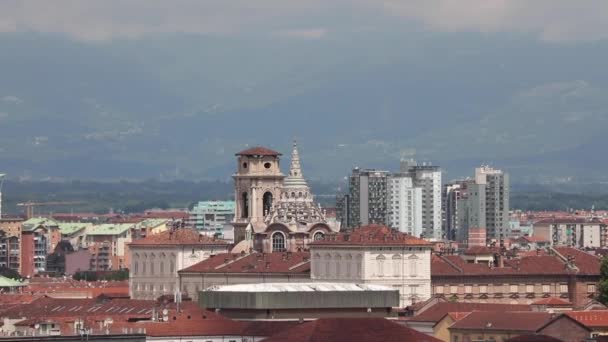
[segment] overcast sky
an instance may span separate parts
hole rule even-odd
[[[520,32],[531,33],[543,40],[565,42],[584,40],[598,40],[608,38],[608,1],[604,0],[308,0],[304,1],[288,0],[49,0],[1,0],[0,5],[0,32],[35,31],[39,32],[64,33],[81,40],[105,40],[119,38],[136,38],[144,35],[162,32],[177,33],[233,34],[254,33],[285,35],[296,38],[317,39],[336,32],[381,29],[385,22],[403,23],[404,27],[433,31],[464,32]]]

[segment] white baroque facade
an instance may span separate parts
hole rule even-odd
[[[312,281],[335,282],[350,282],[383,285],[400,290],[400,303],[402,307],[431,298],[431,245],[425,241],[396,231],[384,226],[373,225],[359,228],[351,233],[343,233],[332,236],[327,236],[323,239],[310,244],[311,250],[311,277]]]
[[[163,295],[173,296],[179,290],[185,295],[190,295],[189,288],[179,289],[178,271],[184,269],[207,259],[212,255],[229,252],[229,245],[223,241],[215,240],[189,229],[179,229],[175,231],[168,231],[133,242],[130,246],[131,258],[129,285],[129,294],[132,299],[156,299]]]

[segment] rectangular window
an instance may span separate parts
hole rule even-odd
[[[465,293],[467,294],[471,294],[472,292],[472,286],[470,285],[466,285],[465,288]]]
[[[587,292],[591,294],[596,293],[596,284],[588,284],[587,287]]]
[[[456,286],[450,286],[450,293],[453,294],[457,294],[458,292],[458,287]]]
[[[542,292],[544,293],[548,293],[552,292],[550,290],[550,285],[548,284],[543,284],[542,287]]]
[[[559,289],[560,287],[560,293],[568,293],[568,285],[566,284],[560,284]]]
[[[488,293],[487,290],[487,285],[480,285],[479,287],[481,295],[482,294],[486,294]]]
[[[435,293],[438,294],[443,294],[444,292],[444,287],[442,286],[436,286],[435,289]]]
[[[509,292],[512,293],[518,293],[518,285],[514,284],[511,284],[509,288]]]
[[[526,293],[534,293],[534,286],[529,284],[527,285],[526,286]]]

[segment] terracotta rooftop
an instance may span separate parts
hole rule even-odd
[[[565,314],[587,327],[601,327],[608,328],[608,310],[595,310],[591,311],[573,311],[565,312]]]
[[[152,246],[156,245],[160,246],[175,245],[228,245],[225,241],[215,239],[201,234],[195,230],[191,229],[177,229],[175,230],[170,230],[158,233],[159,234],[150,235],[142,239],[136,240],[129,244],[132,246]]]
[[[488,247],[484,246],[473,246],[464,251],[463,255],[493,255],[494,251]]]
[[[441,302],[434,305],[417,315],[407,319],[407,321],[418,322],[437,322],[443,318],[446,314],[456,312],[461,313],[465,312],[468,313],[474,311],[498,311],[502,312],[507,311],[532,311],[529,305],[510,304],[502,304],[480,303],[469,303],[447,302]]]
[[[250,148],[237,153],[235,154],[238,156],[251,156],[255,155],[264,156],[278,156],[282,155],[282,154],[278,152],[264,147],[258,146],[256,147]]]
[[[546,239],[538,236],[523,236],[518,239],[519,240],[524,240],[530,243],[546,242],[550,242]]]
[[[310,253],[306,252],[274,252],[272,253],[262,253],[240,254],[222,253],[209,258],[199,263],[182,270],[178,273],[301,273],[306,274],[310,273]]]
[[[499,331],[535,332],[547,323],[552,319],[552,314],[545,312],[528,312],[505,311],[473,311],[468,315],[450,326],[449,330],[456,330],[460,329],[467,330]]]
[[[553,248],[564,257],[570,256],[574,258],[573,262],[579,270],[577,274],[588,275],[599,275],[601,260],[600,258],[578,249],[567,247],[557,247]]]
[[[553,297],[550,297],[541,299],[534,301],[531,305],[538,305],[557,306],[572,306],[572,303],[568,301],[558,298]]]
[[[20,318],[24,317],[31,318],[43,317],[47,318],[60,317],[75,317],[82,316],[93,317],[97,316],[112,317],[120,316],[127,317],[150,317],[154,308],[158,303],[152,300],[142,300],[120,299],[107,300],[95,299],[59,299],[47,297],[42,297],[28,304],[18,305],[3,311],[0,316],[11,318]]]
[[[457,255],[449,255],[441,256],[433,255],[431,262],[431,272],[432,276],[454,276],[467,275],[484,276],[517,275],[525,274],[530,275],[560,275],[569,274],[592,275],[599,275],[599,271],[600,259],[590,254],[573,248],[563,247],[554,248],[565,258],[568,256],[574,257],[573,263],[577,269],[571,268],[567,268],[564,260],[556,255],[552,255],[545,253],[526,253],[520,258],[504,259],[504,267],[489,267],[485,264],[479,264],[467,263],[464,259]]]
[[[543,224],[547,225],[548,224],[572,224],[595,223],[600,223],[589,219],[580,217],[556,217],[554,218],[546,218],[539,220],[534,223],[536,225]]]
[[[383,246],[387,245],[408,246],[425,246],[432,247],[431,243],[427,241],[402,232],[397,231],[383,225],[372,224],[372,225],[363,226],[355,229],[349,232],[343,232],[336,234],[326,234],[323,239],[309,243],[309,246],[339,245],[358,246]]]
[[[415,330],[382,318],[321,318],[314,321],[301,324],[272,336],[264,340],[266,342],[290,341],[291,342],[307,342],[311,341],[320,342],[349,342],[353,341],[364,342],[374,342],[378,341],[389,342],[435,342],[440,340]]]

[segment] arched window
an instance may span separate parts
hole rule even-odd
[[[264,216],[269,214],[272,206],[273,200],[273,196],[271,192],[265,192],[263,196],[263,214]]]
[[[164,263],[165,262],[161,261],[159,267],[160,267],[159,270],[160,274],[163,275],[165,271],[164,268]]]
[[[243,192],[242,195],[242,211],[241,216],[242,218],[246,218],[249,217],[249,209],[248,196],[247,192]]]
[[[145,275],[147,271],[146,268],[147,263],[144,260],[142,263],[142,274],[144,274]]]
[[[384,265],[385,257],[382,255],[378,255],[376,259],[377,269],[377,273],[379,277],[383,277],[385,275],[384,272]]]
[[[417,268],[418,258],[416,255],[412,255],[407,259],[409,259],[410,267],[410,276],[412,277],[416,277],[417,275]]]
[[[335,277],[339,278],[343,275],[341,273],[342,267],[342,259],[341,255],[337,254],[334,256],[335,268]]]
[[[285,243],[285,236],[280,232],[275,232],[272,236],[272,251],[275,252],[282,252],[286,250]]]
[[[345,257],[346,269],[346,277],[349,278],[352,276],[352,269],[351,271],[352,265],[351,267],[352,261],[352,256],[351,254],[347,254]]]
[[[361,277],[362,275],[362,257],[359,253],[356,257],[357,276],[357,277]]]
[[[315,233],[314,232],[313,239],[314,241],[323,240],[324,236],[324,233],[320,231],[319,231]]]
[[[321,257],[317,252],[314,256],[314,268],[315,272],[314,272],[316,276],[322,276],[321,267]]]
[[[331,256],[330,254],[326,254],[325,257],[325,277],[330,277],[331,275],[331,264],[330,266],[331,260]]]
[[[393,268],[393,276],[395,277],[399,277],[401,274],[401,256],[397,254],[396,254],[392,256]]]
[[[134,274],[138,274],[139,268],[139,262],[135,261],[134,264]]]
[[[170,273],[173,274],[174,274],[175,270],[175,264],[173,260],[171,260],[170,263]]]
[[[150,275],[154,275],[154,261],[150,261]]]

